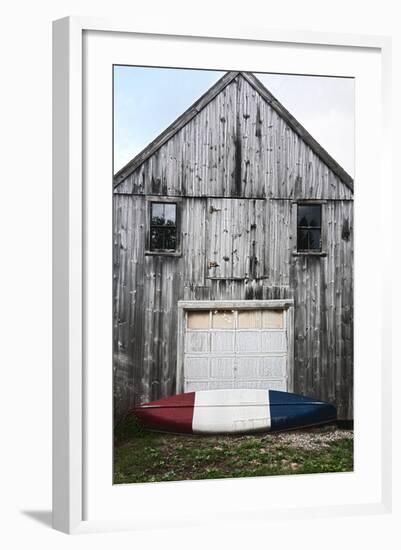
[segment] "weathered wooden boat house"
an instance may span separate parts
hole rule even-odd
[[[116,420],[132,405],[184,391],[213,388],[254,387],[293,391],[335,403],[340,419],[353,419],[353,180],[276,99],[252,73],[228,72],[177,120],[114,176],[114,395]]]

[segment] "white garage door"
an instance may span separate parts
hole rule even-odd
[[[186,312],[184,340],[184,391],[226,388],[251,388],[287,390],[287,355],[286,310],[273,309],[239,310],[199,310]]]

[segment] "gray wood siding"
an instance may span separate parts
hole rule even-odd
[[[206,219],[206,260],[216,263],[214,267],[206,267],[207,271],[206,278],[231,280],[240,279],[259,279],[267,276],[267,267],[265,259],[265,201],[250,199],[214,199],[207,200]]]
[[[175,378],[177,358],[177,304],[179,300],[243,300],[294,299],[294,391],[335,402],[341,419],[351,419],[353,415],[353,212],[352,193],[276,113],[245,79],[239,76],[177,133],[118,186],[114,199],[114,390],[116,419],[135,404],[175,393]],[[148,196],[181,197],[181,256],[146,255]],[[293,254],[296,244],[295,199],[323,199],[324,255],[311,257]],[[208,260],[218,262],[223,267],[208,269]]]
[[[327,228],[326,241],[327,257],[293,256],[294,226],[292,202],[287,200],[270,200],[262,203],[265,208],[265,224],[269,229],[264,247],[267,260],[268,279],[211,279],[207,270],[206,237],[207,199],[185,199],[182,203],[182,257],[146,256],[145,248],[146,197],[115,195],[115,202],[115,317],[114,333],[116,357],[116,400],[123,409],[135,403],[174,393],[177,350],[177,300],[214,300],[295,298],[295,367],[294,390],[337,403],[340,417],[352,419],[352,384],[353,358],[352,319],[353,303],[352,268],[353,236],[352,201],[329,201],[324,205],[323,216]]]

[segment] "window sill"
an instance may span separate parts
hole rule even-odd
[[[162,256],[177,257],[181,257],[182,255],[181,251],[151,251],[147,250],[146,252],[145,250],[145,255],[150,256]]]
[[[308,251],[301,252],[296,251],[292,252],[293,257],[294,256],[310,256],[325,257],[327,256],[327,252],[322,251],[318,252]]]

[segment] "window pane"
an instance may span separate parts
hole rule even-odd
[[[170,225],[175,225],[176,223],[176,205],[174,204],[169,204],[165,203],[164,208],[165,206],[164,213],[165,224]]]
[[[174,228],[169,228],[164,230],[165,235],[165,239],[164,248],[168,250],[175,250],[176,248],[176,229]]]
[[[254,311],[238,311],[238,324],[239,328],[244,329],[256,328],[260,328],[261,320],[261,312],[258,310]]]
[[[222,311],[214,311],[212,314],[212,328],[230,329],[234,329],[234,316],[232,311],[226,311],[220,310]]]
[[[158,203],[152,203],[151,206],[151,221],[152,225],[161,225],[165,223],[164,204]]]
[[[300,250],[308,250],[308,230],[298,229],[297,245],[297,249]]]
[[[298,205],[298,226],[309,227],[321,227],[321,205]]]
[[[152,225],[176,225],[176,204],[164,203],[151,203],[151,221]]]
[[[151,210],[150,245],[150,250],[161,251],[175,251],[177,248],[177,237],[176,214],[176,203],[166,203],[152,202],[150,205]]]
[[[209,329],[209,311],[195,311],[193,312],[188,312],[187,321],[187,325],[189,329]]]
[[[153,227],[152,229],[151,227],[151,238],[150,249],[153,250],[159,250],[163,249],[164,246],[163,241],[163,231],[158,228]]]
[[[320,229],[316,229],[318,230],[310,230],[308,231],[309,235],[309,249],[312,250],[320,250],[321,246],[321,233]]]
[[[262,313],[262,327],[269,329],[283,329],[283,311],[279,310],[264,310]]]

